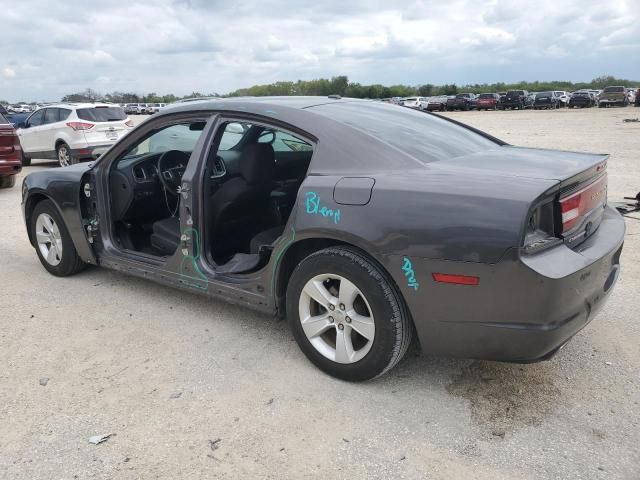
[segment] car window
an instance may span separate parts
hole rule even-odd
[[[54,123],[59,121],[59,109],[55,108],[47,108],[45,111],[43,124],[47,124]]]
[[[191,153],[203,130],[205,125],[205,121],[198,121],[171,125],[153,132],[128,150],[119,161],[120,162],[128,160],[144,154],[163,153],[170,150],[178,150]]]
[[[1,112],[0,115],[0,124],[4,124],[9,123],[6,119],[2,114]]]
[[[81,108],[77,110],[78,119],[79,118],[87,121],[98,122],[121,121],[126,119],[127,115],[121,107],[107,107],[97,106],[99,107],[85,108]]]
[[[222,137],[220,141],[218,149],[221,150],[230,150],[234,148],[240,141],[244,136],[251,126],[250,124],[238,122],[232,122],[227,124],[226,125]]]
[[[37,111],[29,117],[28,121],[29,125],[33,127],[42,125],[43,124],[44,114],[44,108],[43,110],[39,110]]]
[[[469,129],[452,123],[437,116],[427,116],[411,109],[401,109],[379,103],[348,103],[344,102],[314,106],[310,110],[361,131],[401,151],[419,161],[425,163],[453,158],[498,148],[500,144]]]
[[[312,145],[294,136],[282,131],[275,131],[267,128],[260,136],[257,143],[271,143],[275,152],[287,152],[294,151],[298,152],[305,151],[312,151],[313,149]]]
[[[71,112],[71,110],[69,109],[60,108],[59,110],[58,108],[59,120],[57,121],[62,121],[66,120],[69,116]]]

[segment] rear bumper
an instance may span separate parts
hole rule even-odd
[[[71,155],[75,158],[79,160],[93,160],[97,158],[110,148],[114,144],[107,144],[103,145],[92,145],[84,147],[75,148],[71,148]]]
[[[15,175],[21,172],[22,168],[22,162],[19,160],[4,160],[0,159],[0,177],[3,177]]]
[[[516,249],[509,250],[501,261],[494,265],[473,263],[413,259],[413,268],[420,286],[418,291],[406,287],[406,279],[399,275],[395,278],[410,309],[424,352],[453,356],[512,362],[533,362],[548,358],[590,322],[605,303],[617,280],[620,269],[619,263],[625,231],[624,219],[611,207],[607,207],[605,216],[597,231],[574,251],[563,245],[527,257],[521,256]],[[435,272],[477,276],[481,279],[477,286],[436,283],[430,275]]]

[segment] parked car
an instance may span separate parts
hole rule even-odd
[[[568,92],[564,91],[554,91],[555,96],[560,100],[560,106],[563,107],[567,107],[571,96]]]
[[[25,158],[25,164],[29,164],[32,158],[56,159],[62,167],[84,160],[94,159],[131,129],[133,125],[122,108],[98,103],[61,103],[54,105],[50,105],[33,113],[19,126],[18,130]]]
[[[627,91],[626,87],[622,86],[610,86],[605,88],[599,96],[599,108],[618,105],[619,106],[627,106],[629,102],[628,100]]]
[[[456,110],[470,110],[475,107],[476,99],[476,94],[472,93],[463,93],[455,95],[453,98],[448,99],[446,104],[447,110],[451,111]]]
[[[577,91],[572,93],[568,106],[571,108],[577,107],[582,108],[594,107],[596,103],[594,95],[588,91]]]
[[[561,100],[554,91],[543,92],[537,93],[534,101],[533,108],[537,110],[540,109],[558,109],[561,104]]]
[[[425,353],[521,362],[547,359],[594,318],[617,283],[625,221],[607,201],[607,155],[519,148],[449,119],[372,101],[318,97],[261,98],[217,100],[167,107],[120,140],[93,164],[31,173],[24,181],[22,206],[29,239],[45,269],[56,276],[74,275],[87,263],[109,268],[189,291],[232,301],[287,318],[295,340],[308,358],[323,371],[347,381],[367,380],[389,371],[404,355],[415,330]],[[185,138],[191,138],[191,149],[183,150]],[[149,151],[150,144],[163,145],[161,150]],[[179,141],[179,148],[164,139]]]
[[[429,111],[445,111],[448,98],[445,94],[440,96],[434,96],[429,98],[426,109]]]
[[[635,105],[636,107],[640,107],[640,94],[637,93],[635,99]]]
[[[403,103],[404,106],[407,107],[422,110],[426,109],[428,102],[426,98],[424,97],[410,97],[406,99],[405,99]]]
[[[30,113],[10,113],[6,115],[5,116],[5,117],[12,125],[16,129],[20,127],[28,117],[29,117]]]
[[[26,104],[18,104],[14,105],[10,105],[9,110],[15,113],[27,113],[32,111],[30,105]]]
[[[503,101],[502,100],[502,105],[504,109],[524,109],[524,108],[532,105],[531,100],[527,97],[529,96],[529,92],[525,90],[512,90],[507,92]]]
[[[500,95],[495,93],[483,93],[478,96],[476,103],[476,108],[479,110],[486,109],[484,110],[492,109],[496,110],[501,108]]]
[[[16,175],[22,170],[22,152],[20,142],[17,134],[14,128],[1,113],[0,115],[0,188],[9,188],[14,186]]]
[[[164,103],[154,103],[152,104],[147,104],[149,105],[147,108],[147,113],[152,114],[159,112],[161,108],[163,108],[168,104]]]
[[[9,112],[6,109],[4,105],[0,104],[0,115],[4,115],[6,118],[6,114],[7,116]]]

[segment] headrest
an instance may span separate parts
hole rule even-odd
[[[243,149],[240,164],[241,172],[242,176],[248,184],[267,183],[272,182],[275,174],[275,157],[273,148],[271,144],[263,143],[247,144]]]

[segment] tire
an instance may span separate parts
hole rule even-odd
[[[63,277],[72,275],[80,271],[86,266],[79,257],[65,224],[53,203],[48,200],[43,200],[36,205],[30,217],[30,233],[36,244],[35,248],[40,261],[46,270],[53,275]],[[41,245],[40,240],[47,236],[45,232],[49,232],[49,239],[55,241],[55,249],[52,241],[47,243],[51,245],[47,250],[47,245]],[[52,256],[45,257],[45,252],[53,250]],[[54,222],[53,227],[46,221],[47,217]]]
[[[63,167],[71,165],[77,163],[77,159],[74,158],[71,154],[71,149],[67,144],[63,142],[56,147],[56,157],[58,160],[60,166]]]
[[[287,313],[290,328],[299,346],[308,359],[320,369],[332,376],[349,381],[364,381],[380,376],[392,368],[403,358],[411,341],[413,327],[403,300],[396,288],[383,269],[357,250],[347,247],[331,247],[314,253],[302,260],[291,275],[286,295]],[[306,334],[300,315],[321,319],[310,323]],[[310,292],[323,292],[320,298],[327,307],[323,307],[310,296]],[[337,348],[339,334],[343,340],[344,350]],[[339,292],[353,292],[357,292],[344,297],[344,306]]]
[[[22,153],[21,159],[22,163],[22,166],[30,166],[31,164],[32,159],[31,158],[26,156],[23,150]]]
[[[0,188],[10,188],[14,186],[15,185],[16,175],[9,175],[11,176],[6,176],[0,177]]]

